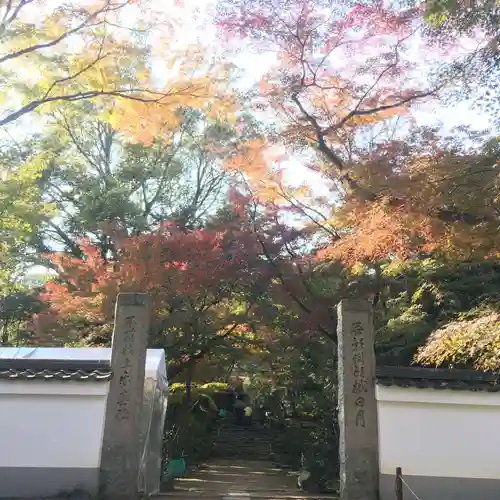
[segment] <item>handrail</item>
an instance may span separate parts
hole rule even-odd
[[[163,391],[161,392],[168,392],[169,388],[168,381],[167,377],[161,374],[160,373],[157,380],[159,388]]]
[[[139,473],[143,475],[144,494],[147,495],[152,493],[147,491],[148,486],[146,473],[148,456],[147,455],[148,448],[150,443],[153,417],[155,413],[155,407],[158,391],[160,391],[164,394],[168,392],[168,381],[166,377],[162,375],[159,375],[154,386],[154,391],[152,391],[152,403],[150,406],[149,418],[147,430],[144,439],[143,448],[140,463]],[[161,417],[163,422],[165,418],[165,405],[163,405],[162,415]]]

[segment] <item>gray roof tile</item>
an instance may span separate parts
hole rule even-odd
[[[55,380],[64,381],[82,381],[103,382],[111,380],[112,372],[109,361],[64,360],[47,360],[39,359],[21,358],[19,359],[0,359],[0,379],[12,381],[21,380],[27,381],[36,380],[40,380],[51,381]]]
[[[470,391],[500,392],[500,375],[493,372],[480,372],[472,370],[413,367],[391,366],[381,366],[377,368],[377,384],[384,386],[396,386],[406,388],[425,388]]]

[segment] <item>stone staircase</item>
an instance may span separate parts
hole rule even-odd
[[[252,461],[270,461],[272,457],[271,446],[271,436],[270,431],[263,426],[256,424],[249,426],[238,425],[233,423],[222,424],[215,437],[215,447],[213,453],[213,457],[219,459],[242,459]]]
[[[333,495],[317,495],[304,493],[298,490],[296,483],[297,475],[275,467],[272,463],[268,461],[237,459],[218,459],[214,458],[190,471],[186,478],[177,478],[174,491],[162,493],[156,496],[156,500],[193,500],[197,499],[212,500],[336,500]]]
[[[247,426],[238,425],[229,420],[216,431],[214,438],[215,445],[212,456],[206,463],[200,464],[189,471],[186,477],[175,479],[174,491],[160,493],[155,500],[192,500],[196,499],[213,500],[335,500],[335,496],[306,494],[297,489],[297,472],[287,471],[277,465],[272,452],[273,433],[277,433],[258,424]]]

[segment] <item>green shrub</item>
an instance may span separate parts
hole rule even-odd
[[[224,391],[228,390],[229,386],[230,385],[224,382],[210,382],[200,386],[200,388],[204,390],[219,391]]]
[[[500,313],[490,308],[469,311],[456,321],[449,322],[434,331],[424,346],[420,348],[415,357],[416,362],[426,365],[462,368],[473,368],[480,371],[497,371],[500,367]]]
[[[195,386],[191,388],[191,402],[187,402],[185,384],[172,384],[169,389],[169,397],[166,417],[163,456],[165,465],[172,459],[183,457],[189,466],[209,457],[213,449],[215,433],[217,422],[218,407],[213,399],[213,391]]]
[[[185,392],[185,384],[183,383],[174,383],[169,385],[169,393],[172,394]],[[196,387],[196,385],[192,385],[192,389],[194,387]]]

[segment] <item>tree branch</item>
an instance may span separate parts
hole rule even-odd
[[[135,88],[131,89],[122,89],[106,91],[104,90],[91,90],[65,95],[50,96],[34,100],[15,111],[10,113],[4,118],[0,120],[0,127],[14,121],[22,116],[35,110],[39,107],[50,102],[62,101],[71,102],[83,100],[90,100],[98,97],[109,96],[128,100],[132,100],[147,103],[160,103],[167,98],[176,95],[184,90],[174,93],[163,93],[141,88]],[[148,98],[144,95],[158,96]]]
[[[376,196],[359,185],[346,170],[342,159],[326,144],[326,134],[319,124],[316,118],[305,109],[298,97],[298,92],[294,92],[291,97],[294,102],[308,122],[312,125],[316,135],[316,142],[317,148],[337,169],[340,182],[347,192],[360,194],[366,200],[374,201]]]
[[[286,289],[288,293],[293,300],[299,307],[302,311],[309,315],[312,314],[312,310],[287,286],[286,281],[281,271],[278,266],[274,261],[271,256],[268,250],[266,245],[262,239],[257,231],[255,231],[255,235],[260,246],[261,246],[264,256],[271,266],[275,269],[275,273],[280,282]],[[320,324],[318,324],[318,329],[327,337],[336,344],[336,336],[331,333],[325,328]]]

